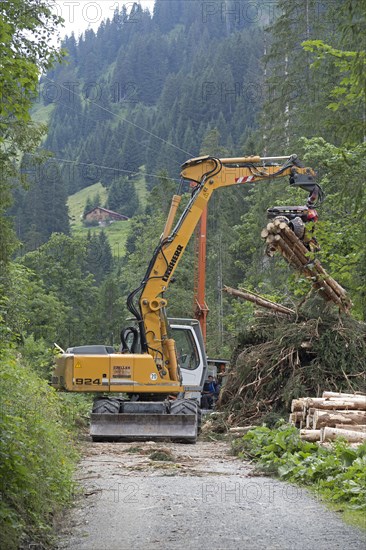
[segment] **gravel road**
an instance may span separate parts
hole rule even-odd
[[[168,549],[203,550],[291,550],[334,550],[339,549],[366,550],[366,533],[344,524],[336,512],[331,512],[303,489],[265,477],[254,477],[251,465],[229,455],[227,442],[199,442],[195,445],[144,442],[140,443],[88,443],[77,477],[83,488],[83,495],[79,497],[75,508],[66,514],[58,548],[64,550],[164,550]],[[167,453],[174,460],[170,461],[151,460],[150,455],[157,451]]]

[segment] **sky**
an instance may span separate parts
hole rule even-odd
[[[96,31],[103,19],[111,18],[116,9],[121,10],[124,4],[129,12],[134,2],[130,1],[104,0],[55,0],[55,12],[65,20],[63,29],[60,29],[60,37],[62,38],[66,35],[70,35],[74,31],[76,38],[89,27]],[[140,3],[143,8],[147,8],[152,12],[153,10],[154,0],[141,0]]]

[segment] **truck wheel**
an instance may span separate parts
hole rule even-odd
[[[93,406],[92,413],[97,414],[116,414],[119,412],[120,406],[119,400],[115,398],[98,398],[94,401]]]
[[[114,398],[96,398],[93,403],[92,414],[115,414],[119,413],[120,408],[120,404],[118,399]],[[107,440],[104,437],[96,436],[92,436],[92,442],[103,442]]]
[[[201,410],[196,401],[194,400],[182,399],[178,399],[172,402],[170,410],[170,414],[195,414],[197,421],[197,436],[200,432],[201,428]],[[192,444],[196,443],[196,438],[187,439],[181,441],[187,443],[192,443]]]
[[[198,409],[197,404],[196,402],[192,400],[182,399],[178,399],[174,401],[173,401],[171,405],[170,412],[172,414],[196,414]]]

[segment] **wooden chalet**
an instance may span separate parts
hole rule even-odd
[[[87,222],[95,222],[95,221],[99,222],[106,223],[114,221],[125,221],[129,219],[127,216],[121,214],[105,208],[98,206],[96,206],[85,214],[84,219]]]

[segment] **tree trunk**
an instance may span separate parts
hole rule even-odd
[[[303,411],[306,399],[307,398],[299,398],[297,399],[293,399],[291,405],[291,412],[296,412]]]
[[[305,419],[303,412],[294,412],[289,415],[289,423],[295,425],[300,423],[304,421]]]
[[[241,435],[241,434],[245,434],[252,429],[253,429],[256,427],[251,425],[252,426],[238,427],[234,427],[229,429],[229,433]]]
[[[254,293],[247,291],[236,290],[236,289],[230,287],[224,286],[223,290],[229,294],[242,299],[252,302],[261,307],[280,313],[290,315],[295,314],[295,311],[280,304],[275,303],[260,296]]]

